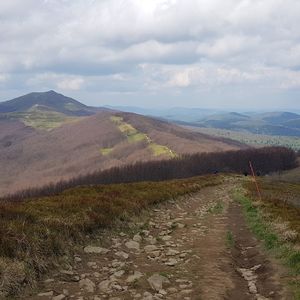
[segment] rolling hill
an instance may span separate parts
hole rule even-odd
[[[212,137],[201,133],[196,133],[167,122],[131,113],[125,113],[104,109],[95,109],[82,105],[76,101],[54,92],[31,94],[1,104],[0,125],[0,189],[2,194],[29,187],[42,185],[47,183],[69,178],[94,171],[141,161],[156,160],[174,157],[186,153],[219,151],[244,148],[242,144],[225,139]],[[66,109],[66,103],[73,103],[79,110]],[[35,118],[31,117],[33,111]],[[34,95],[33,100],[29,95]],[[50,99],[53,94],[54,100]]]
[[[262,113],[244,112],[246,113],[228,112],[208,109],[192,108],[187,108],[153,109],[146,109],[135,107],[118,107],[108,106],[108,108],[131,112],[135,112],[164,119],[180,125],[191,126],[203,128],[214,128],[256,134],[278,136],[300,136],[300,115],[296,113],[286,112],[281,111],[277,112],[266,112]]]
[[[199,120],[195,122],[188,122],[180,121],[177,123],[198,127],[211,128],[215,128],[245,132],[257,134],[269,135],[286,136],[300,136],[300,115],[294,113],[284,112],[273,112],[265,113],[245,114],[230,112],[231,113],[215,114],[204,117]]]

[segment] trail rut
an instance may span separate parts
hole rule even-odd
[[[83,250],[75,256],[75,262],[73,267],[53,274],[39,285],[40,293],[26,297],[26,299],[55,300],[69,299],[88,300],[108,299],[112,300],[127,299],[182,299],[186,300],[229,299],[237,300],[250,299],[291,299],[280,283],[280,272],[267,256],[246,225],[239,205],[231,200],[229,191],[233,188],[231,181],[216,187],[208,187],[191,196],[183,197],[175,201],[170,201],[154,209],[135,222],[132,232],[128,231],[115,233],[108,233],[105,238],[91,246],[87,245]],[[230,233],[234,242],[230,244],[227,237]]]

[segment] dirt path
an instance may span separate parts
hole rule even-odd
[[[205,300],[222,299],[242,300],[247,299],[293,299],[285,294],[279,282],[278,270],[274,267],[256,240],[246,226],[240,207],[230,199],[229,194],[232,184],[226,184],[220,186],[207,188],[192,196],[169,202],[150,212],[147,216],[143,216],[143,221],[137,221],[131,233],[112,233],[103,241],[94,247],[87,246],[84,250],[75,257],[76,264],[70,270],[63,270],[49,278],[41,284],[42,293],[25,299],[49,299],[58,300],[65,299],[92,300],[109,299],[113,300],[126,299],[141,299],[145,300],[158,299],[201,299]]]

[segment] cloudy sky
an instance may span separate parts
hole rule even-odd
[[[33,91],[44,91],[52,89],[70,96],[90,105],[132,105],[149,107],[154,106],[168,107],[173,106],[204,107],[235,109],[273,109],[300,110],[300,0],[78,0],[5,0],[0,2],[0,102]]]

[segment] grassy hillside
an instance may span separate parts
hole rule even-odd
[[[0,209],[0,282],[0,296],[17,293],[24,284],[33,284],[39,275],[54,265],[64,254],[73,252],[75,245],[85,240],[87,235],[92,234],[98,230],[110,226],[117,221],[122,222],[128,221],[131,215],[138,214],[149,206],[189,193],[195,192],[206,186],[212,186],[221,183],[222,177],[207,176],[181,180],[177,180],[153,183],[153,182],[99,186],[85,186],[67,190],[57,196],[31,199],[21,203],[2,203]]]
[[[27,126],[18,120],[4,119],[0,121],[0,194],[14,191],[74,177],[79,175],[133,163],[140,161],[159,160],[169,158],[187,153],[219,151],[241,149],[244,145],[228,140],[208,136],[203,134],[192,132],[172,124],[134,114],[115,113],[106,111],[92,116],[78,118],[67,116],[44,109],[41,113],[31,109],[30,118],[25,118],[29,113],[20,113],[32,127]],[[34,130],[41,127],[53,129],[50,130]],[[61,127],[61,122],[65,122]]]
[[[122,133],[126,136],[129,143],[144,141],[148,144],[148,148],[152,153],[155,156],[161,156],[161,155],[172,158],[177,156],[176,153],[166,146],[155,143],[149,136],[142,132],[140,132],[130,124],[125,122],[122,117],[118,116],[112,116],[111,119],[117,126]]]
[[[23,122],[27,126],[29,126],[36,129],[49,130],[59,127],[63,124],[80,120],[78,117],[71,117],[59,112],[48,110],[42,109],[38,107],[35,107],[25,112],[19,112],[11,113],[7,116],[14,120],[19,120]]]

